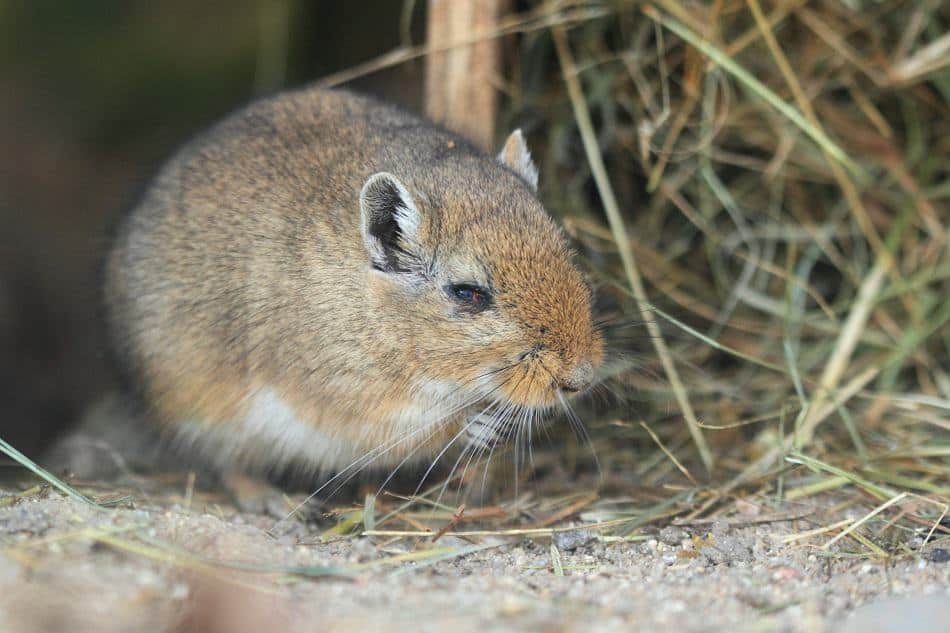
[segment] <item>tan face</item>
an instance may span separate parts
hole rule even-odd
[[[470,361],[467,368],[458,363],[459,378],[492,388],[493,396],[503,395],[506,401],[525,407],[542,408],[556,406],[561,399],[589,388],[603,355],[603,342],[592,324],[590,291],[572,262],[563,238],[539,207],[530,213],[517,213],[512,217],[485,216],[458,231],[447,257],[436,263],[434,284],[442,291],[438,299],[443,305],[443,328],[454,331],[452,342]]]
[[[393,324],[419,363],[405,368],[430,380],[449,381],[487,406],[545,409],[557,406],[565,399],[590,387],[603,356],[603,341],[592,323],[590,290],[572,262],[565,239],[526,186],[500,187],[494,193],[469,190],[445,192],[433,203],[434,196],[417,195],[424,206],[417,206],[416,197],[397,179],[389,174],[372,178],[363,192],[364,241],[374,263],[378,301],[400,306],[404,318]]]

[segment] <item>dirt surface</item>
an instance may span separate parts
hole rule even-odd
[[[558,532],[553,536],[499,536],[416,538],[334,536],[327,526],[292,522],[274,529],[274,518],[238,512],[224,504],[187,499],[121,500],[117,507],[103,511],[43,489],[31,495],[0,494],[0,631],[15,633],[43,631],[192,631],[196,632],[317,631],[858,631],[947,631],[950,624],[950,568],[946,549],[932,549],[885,564],[871,560],[830,555],[817,547],[829,539],[826,535],[784,543],[785,536],[814,527],[803,520],[755,523],[756,519],[658,529],[629,541],[601,537],[587,530]]]

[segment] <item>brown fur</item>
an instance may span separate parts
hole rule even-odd
[[[339,469],[355,457],[408,433],[399,416],[420,403],[420,384],[438,381],[459,390],[466,400],[481,400],[379,457],[378,464],[395,464],[422,442],[419,458],[430,455],[456,434],[465,417],[500,395],[504,404],[547,409],[557,403],[559,385],[585,386],[602,356],[602,342],[591,322],[591,295],[572,262],[564,237],[543,209],[513,161],[518,149],[511,139],[502,154],[513,170],[481,154],[460,138],[405,112],[347,92],[306,89],[252,104],[191,143],[170,161],[124,224],[107,265],[106,297],[116,346],[156,419],[173,430],[184,422],[219,428],[245,415],[255,393],[267,388],[287,404],[301,421],[349,448],[314,468]],[[373,269],[361,230],[360,191],[371,174],[387,171],[405,185],[422,217],[414,246],[423,254],[413,277]],[[478,314],[465,313],[446,296],[445,284],[474,281],[494,289],[494,307]],[[263,466],[286,458],[253,437],[243,439],[239,460]]]

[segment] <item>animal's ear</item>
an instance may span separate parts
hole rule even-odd
[[[510,168],[517,174],[530,186],[533,191],[537,191],[538,179],[538,170],[532,159],[523,135],[520,129],[515,129],[508,137],[497,158],[500,163]]]
[[[385,272],[407,272],[406,261],[412,256],[408,249],[417,242],[421,218],[420,213],[406,187],[392,174],[384,172],[373,174],[365,183],[360,195],[362,237],[374,267]]]

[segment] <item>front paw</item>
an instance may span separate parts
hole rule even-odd
[[[265,481],[231,470],[220,473],[221,482],[232,499],[235,507],[246,513],[262,515],[282,520],[292,513],[305,523],[322,523],[325,508],[321,500],[316,498],[309,498],[302,506],[298,506],[295,499],[291,499],[285,492]]]

